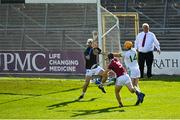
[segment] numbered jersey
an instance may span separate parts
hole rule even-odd
[[[118,59],[114,58],[113,58],[108,66],[108,69],[112,70],[116,73],[117,77],[121,76],[127,73],[125,68],[123,66]]]
[[[131,48],[131,49],[127,51],[124,55],[124,61],[127,68],[131,69],[135,68],[139,68],[138,62],[137,59],[137,53],[135,48]]]

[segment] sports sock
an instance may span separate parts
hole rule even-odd
[[[137,96],[141,93],[140,92],[136,90],[135,92]]]
[[[139,92],[141,92],[139,88],[140,87],[134,86],[135,90]]]
[[[85,92],[82,92],[83,97],[85,94]]]

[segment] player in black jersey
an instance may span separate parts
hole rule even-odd
[[[87,47],[84,53],[84,55],[86,63],[85,67],[86,69],[85,82],[83,86],[82,94],[80,95],[79,99],[82,99],[84,96],[90,81],[91,80],[93,75],[97,75],[102,76],[102,75],[104,71],[104,69],[97,64],[98,55],[101,53],[101,49],[96,46],[98,45],[94,45],[93,41],[94,43],[93,39],[88,39],[87,42]],[[99,85],[98,87],[102,90],[102,92],[106,93],[104,89],[104,87]]]

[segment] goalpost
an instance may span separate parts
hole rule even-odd
[[[114,12],[112,13],[106,10],[105,8],[101,7],[102,21],[102,36],[103,50],[105,53],[109,52],[118,53],[122,53],[123,51],[122,45],[123,45],[126,40],[130,40],[130,41],[134,42],[135,39],[137,34],[139,33],[139,18],[138,13],[134,12]],[[107,63],[103,62],[103,66],[105,66],[105,64]]]
[[[120,34],[119,23],[119,19],[112,13],[107,10],[101,6],[100,9],[101,7],[102,21],[102,34],[101,39],[102,37],[102,42],[103,46],[102,49],[104,53],[118,53],[122,52],[122,50],[120,40]],[[106,66],[106,62],[104,61],[103,60],[103,64],[104,68]],[[104,58],[108,56],[103,56],[103,59],[106,59]]]

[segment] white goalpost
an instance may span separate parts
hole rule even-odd
[[[101,23],[97,26],[100,28],[101,28],[102,32],[99,42],[101,41],[102,45],[102,49],[104,53],[108,53],[110,52],[114,53],[118,53],[122,52],[122,50],[120,42],[120,36],[119,21],[118,17],[109,11],[104,8],[105,7],[99,6],[101,17],[101,21],[100,19]],[[106,64],[104,60],[103,61],[102,63],[101,61],[101,64],[104,68]],[[102,56],[102,59],[105,59],[106,57],[107,56]]]

